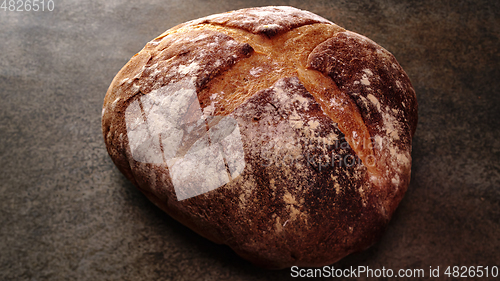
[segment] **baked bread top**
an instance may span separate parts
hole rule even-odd
[[[103,132],[108,152],[122,173],[162,209],[197,232],[215,242],[228,244],[239,254],[255,263],[276,268],[294,265],[317,266],[332,263],[350,253],[368,247],[378,238],[408,187],[411,167],[411,141],[417,125],[417,100],[409,78],[391,54],[368,38],[346,30],[314,14],[289,7],[261,7],[241,10],[207,17],[176,26],[150,42],[124,66],[112,82],[106,95],[103,110]]]

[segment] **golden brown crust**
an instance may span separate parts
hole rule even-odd
[[[301,26],[319,23],[331,23],[331,22],[310,12],[296,9],[291,7],[281,6],[268,6],[270,7],[251,8],[238,10],[220,14],[213,15],[208,17],[192,21],[176,26],[172,30],[183,28],[187,26],[193,26],[206,24],[222,26],[226,28],[233,28],[242,30],[253,34],[262,35],[271,38],[275,36],[289,31]]]
[[[416,128],[417,120],[417,105],[415,93],[408,77],[394,57],[387,51],[369,39],[353,32],[346,31],[337,33],[331,38],[316,47],[314,51],[309,55],[308,66],[329,76],[342,92],[348,94],[355,103],[360,111],[369,135],[372,140],[380,140],[381,145],[374,148],[372,154],[377,160],[376,167],[371,174],[378,179],[376,185],[384,187],[391,186],[382,191],[387,193],[388,200],[386,204],[389,214],[393,212],[397,204],[404,194],[409,181],[411,162],[411,141]],[[352,129],[348,129],[343,132],[349,134]],[[400,184],[401,180],[405,184]]]
[[[295,265],[316,266],[330,264],[355,251],[363,250],[377,240],[405,192],[409,182],[411,159],[411,139],[416,128],[417,108],[415,94],[408,78],[391,54],[365,37],[347,31],[314,14],[289,7],[266,7],[241,10],[200,19],[177,26],[147,44],[115,77],[105,98],[103,112],[103,133],[108,152],[117,166],[148,198],[173,217],[214,242],[227,244],[243,257],[264,267],[281,268]],[[226,170],[225,181],[213,170],[218,165]],[[190,159],[204,151],[212,151],[214,156]],[[206,173],[211,174],[210,183],[206,182]],[[203,188],[207,189],[197,196],[193,194]],[[217,160],[219,155],[223,156],[223,162]],[[181,182],[183,190],[177,188]]]
[[[128,162],[132,155],[127,155],[127,131],[125,121],[125,112],[131,102],[141,96],[166,85],[178,82],[188,76],[194,78],[193,82],[197,90],[203,89],[207,82],[221,72],[233,65],[239,60],[250,55],[254,51],[248,44],[236,42],[225,34],[208,30],[194,30],[187,33],[185,37],[177,38],[166,37],[159,43],[151,42],[139,53],[132,58],[116,76],[110,86],[105,98],[102,119],[104,136],[109,153],[117,166],[135,184]]]

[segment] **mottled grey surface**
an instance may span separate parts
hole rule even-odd
[[[194,18],[245,7],[267,5],[291,5],[314,12],[346,28],[370,37],[393,53],[412,79],[419,100],[419,124],[414,140],[412,181],[408,192],[381,241],[367,251],[349,256],[334,266],[343,267],[365,265],[371,268],[413,269],[423,268],[427,277],[429,268],[440,266],[442,278],[445,266],[500,266],[500,4],[496,1],[338,1],[204,1],[200,0],[108,1],[54,0],[55,8],[52,12],[12,12],[0,10],[0,167],[0,280],[290,280],[290,270],[270,271],[259,269],[239,258],[229,248],[208,242],[157,209],[119,173],[108,156],[102,140],[100,120],[102,102],[108,86],[121,67],[150,40],[172,26]]]

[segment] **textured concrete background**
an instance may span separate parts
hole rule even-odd
[[[204,1],[200,0],[100,1],[53,0],[56,8],[51,12],[12,12],[0,10],[0,280],[290,280],[290,270],[268,271],[257,268],[236,256],[230,249],[207,241],[161,212],[127,181],[112,164],[103,144],[100,122],[102,102],[108,86],[121,67],[150,40],[172,26],[194,18],[245,7],[267,5],[291,5],[314,12],[350,30],[366,35],[392,52],[412,79],[419,100],[419,125],[414,140],[412,181],[408,192],[381,241],[365,252],[351,255],[334,266],[341,267],[364,265],[374,268],[411,269],[419,268],[440,267],[459,265],[500,266],[500,1],[356,1]]]

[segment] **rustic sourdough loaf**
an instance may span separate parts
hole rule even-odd
[[[236,253],[258,265],[271,268],[280,268],[292,266],[320,266],[333,263],[353,252],[366,249],[379,238],[408,187],[411,167],[411,145],[417,122],[417,100],[409,78],[391,54],[368,38],[346,30],[315,14],[289,7],[261,7],[215,15],[178,25],[151,41],[123,67],[113,80],[105,97],[102,118],[103,135],[109,154],[120,171],[153,202],[170,215],[201,235],[215,242],[229,245]]]

